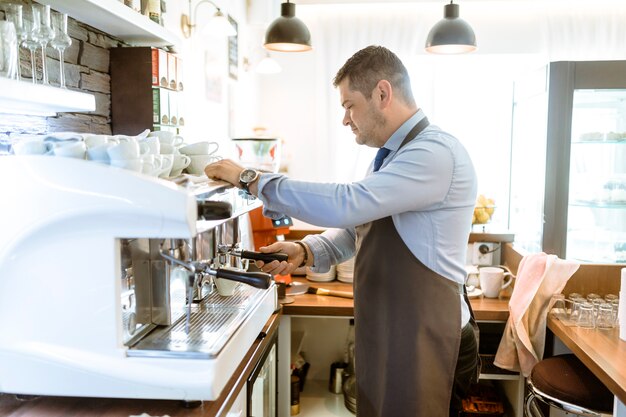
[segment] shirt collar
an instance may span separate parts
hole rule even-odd
[[[394,152],[397,151],[401,144],[413,127],[423,119],[426,116],[420,108],[418,111],[399,127],[391,136],[387,141],[384,146],[386,148]]]

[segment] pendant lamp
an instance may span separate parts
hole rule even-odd
[[[475,51],[477,49],[476,38],[474,32],[469,24],[459,17],[459,5],[455,4],[451,0],[450,3],[444,6],[444,18],[434,25],[431,29],[426,40],[425,49],[428,52],[438,54],[461,54]]]
[[[311,36],[309,30],[303,22],[295,16],[295,4],[291,3],[287,2],[281,4],[281,16],[274,20],[269,26],[266,32],[264,47],[269,50],[284,52],[302,52],[311,50]]]

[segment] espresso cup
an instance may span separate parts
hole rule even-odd
[[[107,142],[100,145],[95,146],[87,148],[87,159],[102,163],[108,164],[110,160],[108,153],[109,148],[116,144],[109,142]]]
[[[135,159],[110,159],[110,165],[116,167],[125,169],[137,172],[141,172],[143,168],[143,161],[139,157]]]
[[[161,166],[161,159],[156,159],[155,155],[151,154],[145,154],[141,156],[142,164],[142,168],[141,172],[147,175],[153,176],[157,176],[160,174]]]
[[[121,141],[108,148],[107,152],[111,160],[134,159],[138,159],[140,155],[140,149],[139,145],[137,141]]]
[[[171,174],[172,167],[174,160],[174,155],[172,154],[161,154],[158,159],[160,159],[161,164],[161,168],[160,172],[158,176],[161,178],[166,178],[170,177],[170,172]]]
[[[147,153],[155,155],[159,155],[161,152],[161,143],[158,137],[148,137],[143,140],[139,143],[146,143],[145,147],[147,148],[143,153]]]
[[[109,140],[109,136],[107,135],[95,134],[91,135],[85,135],[84,137],[84,141],[87,147],[87,148],[91,148],[102,145],[108,142]]]
[[[221,158],[211,155],[189,155],[190,159],[190,165],[186,168],[187,172],[193,175],[204,175],[204,169],[207,165],[220,159]]]
[[[87,148],[84,142],[80,141],[81,142],[61,142],[55,145],[52,149],[52,153],[56,156],[67,157],[81,159],[85,159],[86,153]]]
[[[162,144],[167,144],[175,146],[178,146],[182,144],[184,140],[182,136],[177,136],[174,132],[166,131],[153,131],[148,134],[148,137],[157,137]]]
[[[46,142],[44,142],[42,138],[24,138],[19,140],[12,144],[12,150],[15,155],[42,155],[47,153],[50,149],[51,145]]]
[[[214,280],[217,290],[218,294],[222,296],[232,296],[236,287],[238,283],[237,281],[230,280],[222,278],[217,278]]]
[[[160,146],[160,153],[163,154],[173,154],[178,153],[178,152],[175,146],[167,143],[161,143]]]
[[[482,292],[485,297],[490,298],[498,298],[500,291],[507,287],[511,284],[513,276],[510,272],[505,272],[502,268],[496,267],[484,267],[479,269],[479,279]],[[505,277],[509,278],[505,282]]]
[[[179,148],[179,152],[188,155],[210,155],[216,152],[219,147],[218,143],[214,142],[203,141],[185,145]]]

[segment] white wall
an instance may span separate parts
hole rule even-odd
[[[189,4],[187,0],[167,2],[168,11],[165,15],[165,26],[180,36],[183,42],[178,51],[184,59],[184,76],[186,88],[182,100],[186,117],[186,125],[182,133],[188,143],[203,140],[217,141],[221,147],[219,154],[228,156],[231,148],[230,137],[249,135],[254,124],[259,101],[256,75],[244,69],[244,57],[251,53],[250,36],[251,29],[248,23],[247,0],[216,0],[215,2],[224,12],[232,16],[238,24],[239,34],[239,68],[237,81],[228,76],[228,42],[226,37],[204,37],[200,34],[201,26],[208,24],[216,9],[209,4],[204,3],[198,7],[197,14],[193,19],[200,24],[189,39],[184,38],[180,26],[180,13],[189,14]],[[192,0],[194,8],[199,0]]]
[[[263,78],[260,85],[258,122],[283,139],[289,174],[294,177],[322,181],[351,181],[361,177],[375,151],[355,145],[349,130],[341,127],[341,111],[338,98],[330,82],[336,71],[353,52],[371,43],[383,44],[398,53],[411,72],[416,99],[431,121],[458,136],[469,149],[477,169],[479,178],[479,192],[496,198],[496,217],[505,225],[507,212],[512,82],[518,75],[551,60],[626,59],[626,2],[620,0],[556,1],[469,1],[461,4],[461,16],[473,26],[480,46],[477,53],[461,56],[432,56],[422,50],[429,28],[442,17],[443,9],[441,2],[387,3],[383,4],[297,5],[297,14],[312,31],[314,51],[307,53],[273,55],[284,69],[281,74]],[[358,45],[347,51],[340,50],[342,45]]]

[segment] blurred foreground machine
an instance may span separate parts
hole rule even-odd
[[[0,184],[3,199],[0,224],[0,392],[41,395],[200,400],[215,400],[277,306],[275,286],[269,274],[247,271],[248,260],[264,255],[249,251],[253,243],[241,239],[248,212],[261,204],[224,182],[174,183],[87,161],[44,156],[2,157],[0,178],[8,179]],[[215,284],[237,282],[231,296],[220,295]]]

